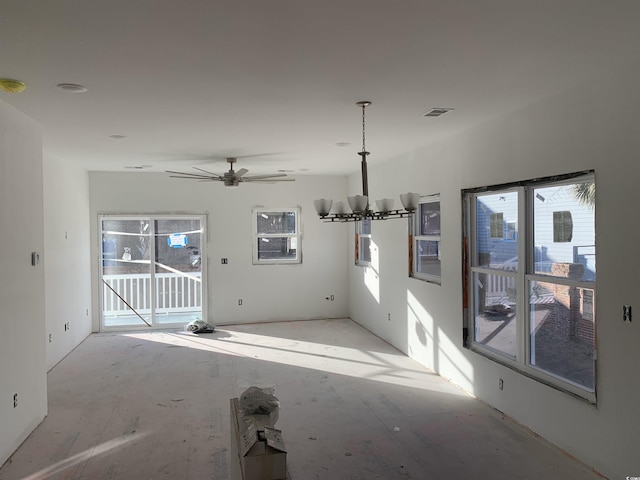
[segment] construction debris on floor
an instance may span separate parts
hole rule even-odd
[[[282,436],[282,432],[274,427],[279,417],[279,400],[274,396],[272,388],[260,388],[252,385],[240,397],[231,399],[231,409],[230,413],[231,427],[231,447],[232,463],[239,465],[241,469],[235,469],[235,476],[244,480],[287,480],[286,457],[287,453]]]

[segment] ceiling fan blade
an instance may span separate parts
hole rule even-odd
[[[197,174],[193,173],[183,172],[171,171],[167,170],[166,173],[174,174],[169,176],[173,177],[180,176],[177,178],[187,178],[202,179],[211,178],[211,175]]]
[[[282,182],[293,182],[296,180],[292,178],[268,178],[270,177],[262,178],[255,178],[249,177],[251,178],[246,178],[242,181],[249,182],[267,182],[271,183]]]
[[[293,178],[282,178],[274,177],[263,176],[259,177],[246,177],[240,181],[248,182],[265,183],[288,182],[292,182],[296,180]]]
[[[201,168],[197,167],[194,166],[193,168],[197,170],[205,173],[208,175],[216,177],[221,177],[223,176],[212,172],[210,172]],[[198,174],[194,174],[192,175],[196,175]]]
[[[235,172],[234,176],[237,177],[241,177],[247,173],[248,173],[249,170],[243,168]]]
[[[283,173],[278,173],[280,174],[273,174],[257,175],[253,175],[245,178],[245,180],[250,180],[248,179],[255,180],[265,179],[274,178],[278,178],[287,177],[287,175]]]
[[[200,182],[222,181],[222,179],[214,177],[202,177],[184,176],[170,175],[170,178],[187,179],[192,180],[196,180]]]

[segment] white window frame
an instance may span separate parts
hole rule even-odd
[[[420,256],[419,241],[428,241],[437,242],[437,257],[441,262],[441,234],[435,235],[421,235],[420,214],[422,205],[438,203],[440,212],[441,210],[440,194],[434,194],[421,197],[418,207],[414,213],[409,217],[410,221],[409,225],[410,245],[409,257],[410,261],[409,272],[409,276],[416,279],[439,285],[441,284],[441,273],[436,275],[418,271],[419,269]]]
[[[372,224],[372,219],[366,219],[355,222],[355,266],[369,267],[371,266],[372,250],[371,252],[372,240],[371,232]],[[368,260],[362,255],[366,247],[363,247],[363,239],[369,239],[369,251]],[[369,233],[364,232],[365,222],[368,222],[369,228]]]
[[[570,380],[538,368],[531,363],[531,308],[529,290],[532,281],[592,290],[587,297],[592,298],[588,314],[594,319],[594,329],[598,329],[595,314],[596,281],[574,280],[535,272],[534,217],[534,197],[533,193],[536,188],[595,181],[593,172],[582,172],[560,177],[520,182],[516,185],[509,185],[463,190],[463,214],[464,218],[463,247],[465,261],[464,272],[465,297],[468,299],[464,309],[464,327],[465,347],[534,379],[593,404],[596,404],[597,370],[597,345],[594,338],[593,350],[594,366],[594,386],[590,388],[575,383]],[[478,257],[476,241],[476,199],[484,195],[515,191],[518,195],[517,245],[518,259],[517,271],[496,270],[488,267],[476,264]],[[516,305],[515,309],[517,346],[515,358],[500,352],[475,341],[474,331],[475,327],[475,292],[474,283],[475,273],[513,278],[516,286]]]
[[[254,265],[300,264],[302,261],[302,250],[301,213],[301,207],[276,208],[260,207],[253,207],[251,216],[253,237],[252,244],[252,259]],[[270,234],[258,232],[257,216],[263,213],[283,213],[281,214],[291,213],[295,213],[295,233],[282,233]],[[288,245],[295,243],[296,247],[296,254],[294,258],[285,257],[264,259],[259,258],[258,246],[261,241],[267,241],[271,238],[282,238],[286,236]]]

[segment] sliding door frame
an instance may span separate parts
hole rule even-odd
[[[207,216],[203,214],[98,214],[98,268],[99,332],[126,331],[169,329],[182,328],[187,322],[196,319],[206,320],[208,315],[207,288],[207,263],[206,246],[208,238],[207,225]],[[182,280],[192,283],[199,282],[200,288],[199,292],[189,291],[192,298],[198,298],[200,305],[200,312],[187,312],[179,322],[158,321],[158,297],[156,277],[159,277],[158,268],[174,271]],[[159,233],[155,231],[157,223],[172,220],[199,221],[199,232],[187,232],[187,241],[193,233],[199,233],[200,245],[189,245],[189,254],[185,253],[193,262],[199,262],[200,269],[192,274],[179,271],[158,261],[156,247],[157,241],[168,242],[172,247],[176,240],[167,238],[184,232]],[[148,307],[142,313],[136,310],[137,304],[123,292],[116,293],[104,280],[106,264],[126,264],[129,260],[132,264],[149,265],[149,278],[146,291],[133,297],[148,297],[142,302]],[[136,259],[133,248],[129,248],[130,258],[122,247],[117,251],[105,256],[105,252],[103,224],[105,220],[116,220],[141,221],[140,238],[148,239],[148,252],[145,259]],[[120,308],[125,308],[134,319],[131,324],[114,325],[105,325],[105,291],[116,298]],[[148,229],[142,233],[145,224]]]

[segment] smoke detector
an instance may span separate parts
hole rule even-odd
[[[0,78],[0,89],[8,93],[19,93],[23,92],[26,88],[26,84],[20,81],[13,79],[4,78]]]

